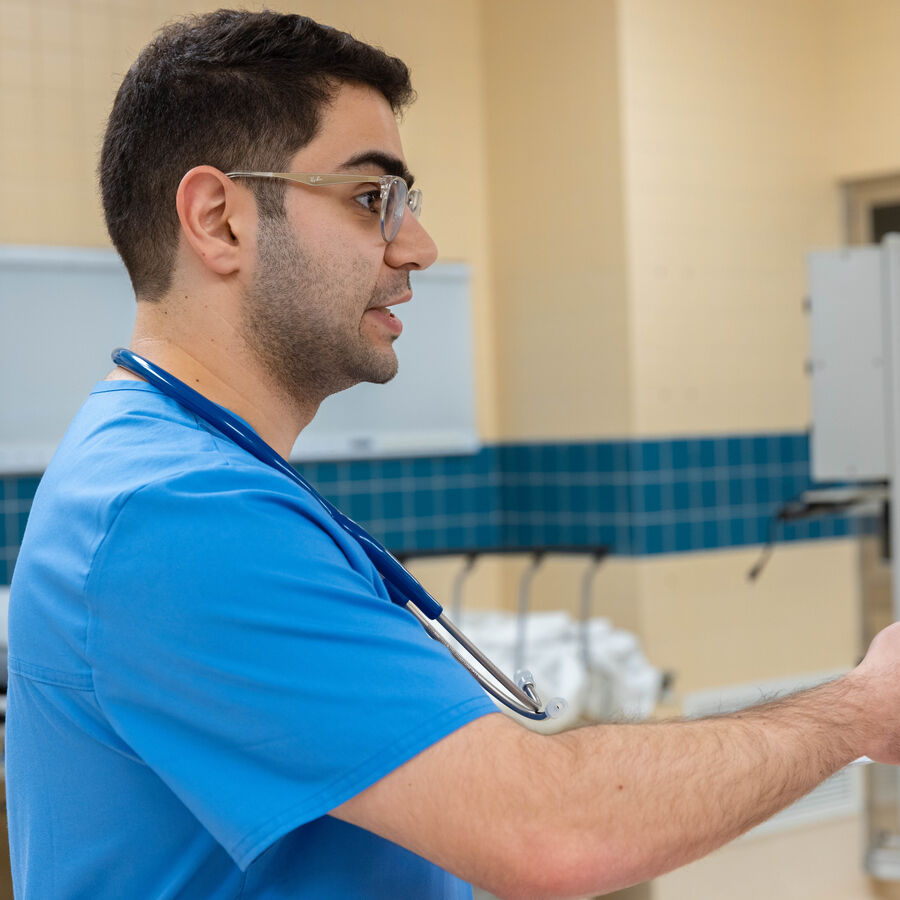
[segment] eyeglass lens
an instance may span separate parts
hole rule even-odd
[[[401,226],[406,207],[407,195],[407,188],[403,179],[393,178],[389,185],[385,202],[383,207],[381,220],[383,236],[386,242],[391,242],[397,235]]]
[[[414,217],[418,218],[421,211],[422,201],[421,191],[417,189],[409,191],[405,182],[399,178],[394,178],[383,191],[382,215],[381,219],[382,235],[385,241],[389,243],[396,237],[402,224],[404,214],[408,208]]]

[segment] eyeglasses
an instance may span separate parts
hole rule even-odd
[[[394,240],[399,232],[406,208],[418,219],[422,206],[422,192],[418,189],[410,190],[401,177],[389,175],[329,174],[236,171],[225,174],[230,178],[241,177],[268,178],[280,179],[312,186],[318,186],[351,183],[371,183],[380,185],[380,195],[378,202],[382,237],[387,244]]]

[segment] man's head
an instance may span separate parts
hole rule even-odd
[[[288,171],[292,158],[318,134],[322,113],[345,83],[368,86],[381,95],[396,115],[414,98],[406,64],[348,35],[301,16],[221,10],[169,25],[145,48],[124,79],[112,109],[101,153],[100,176],[103,205],[109,233],[129,272],[138,297],[143,300],[157,300],[169,289],[180,231],[174,198],[183,175],[195,166],[210,165],[224,172],[239,170]],[[261,218],[283,217],[284,182],[259,180],[246,186],[256,195]]]
[[[293,185],[285,198],[285,217],[260,217],[255,236],[256,250],[252,279],[242,293],[240,331],[245,342],[287,395],[323,397],[362,381],[385,382],[395,375],[398,362],[391,346],[403,327],[388,307],[411,299],[409,271],[430,266],[436,255],[435,244],[412,215],[406,214],[394,240],[384,242],[379,212],[380,187],[362,180],[341,184],[313,186]],[[292,158],[289,171],[328,174],[400,174],[411,184],[394,115],[385,98],[372,88],[350,83],[342,85],[322,113],[319,133]],[[231,253],[230,245],[216,238],[215,226],[220,214],[219,186],[212,176],[198,171],[194,177],[197,214],[188,213],[189,193],[184,186],[179,189],[187,239],[207,248],[206,257],[211,259],[220,247],[226,261]],[[238,178],[233,188],[236,230],[241,233],[240,199],[249,197],[248,179]]]

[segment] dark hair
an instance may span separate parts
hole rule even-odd
[[[300,15],[226,10],[186,18],[165,26],[139,56],[120,86],[108,121],[99,166],[102,201],[108,232],[127,268],[136,292],[144,299],[159,299],[170,286],[179,229],[174,197],[181,178],[192,167],[206,163],[226,172],[240,169],[283,171],[292,156],[316,136],[321,111],[343,82],[357,82],[378,89],[398,115],[414,98],[406,64],[344,33]],[[246,183],[255,192],[261,215],[283,215],[284,183],[261,180]]]

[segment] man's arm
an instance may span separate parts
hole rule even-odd
[[[486,716],[440,741],[331,813],[390,839],[502,897],[575,897],[611,891],[655,876],[704,855],[777,812],[860,755],[891,763],[900,762],[900,623],[877,636],[863,662],[847,676],[829,684],[733,715],[700,720],[632,725],[599,725],[552,736],[532,734],[501,715]]]

